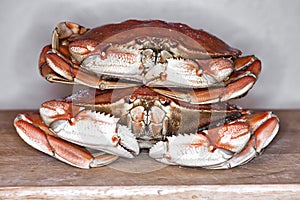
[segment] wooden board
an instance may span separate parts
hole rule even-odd
[[[146,153],[142,153],[140,157],[132,160],[121,159],[109,166],[87,170],[78,169],[58,161],[32,148],[20,139],[12,124],[14,118],[20,111],[0,111],[0,198],[50,198],[59,197],[72,198],[79,197],[89,199],[98,198],[153,198],[157,199],[168,198],[178,199],[187,198],[195,199],[199,198],[206,199],[264,199],[271,194],[284,199],[300,199],[300,126],[299,122],[300,116],[300,111],[287,110],[287,111],[278,110],[274,112],[280,117],[280,132],[263,154],[247,164],[230,170],[210,170],[161,165],[149,158]]]

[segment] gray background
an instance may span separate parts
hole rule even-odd
[[[300,0],[213,0],[207,1],[197,0],[193,1],[187,0],[176,1],[150,0],[132,0],[128,1],[114,0],[79,0],[50,1],[34,0],[19,1],[11,0],[2,0],[0,10],[1,29],[0,34],[0,56],[1,60],[0,97],[0,109],[37,109],[42,102],[50,99],[64,97],[72,92],[72,87],[49,83],[39,76],[37,65],[38,58],[41,48],[50,42],[52,30],[58,22],[67,20],[79,23],[87,27],[94,27],[102,24],[119,22],[129,19],[160,19],[168,21],[185,23],[194,28],[201,28],[221,38],[229,44],[242,50],[244,54],[254,54],[263,61],[263,70],[256,84],[246,97],[238,100],[238,104],[248,108],[277,109],[286,109],[300,108],[300,96],[299,87],[300,69],[299,65],[300,55]]]

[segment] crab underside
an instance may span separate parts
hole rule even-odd
[[[130,20],[119,24],[111,24],[91,29],[69,22],[60,23],[53,32],[52,44],[45,46],[41,53],[39,64],[41,75],[51,82],[87,86],[62,100],[51,100],[42,104],[38,113],[19,114],[14,122],[17,131],[22,139],[33,147],[75,167],[86,168],[108,165],[119,157],[134,158],[143,149],[149,149],[149,156],[164,164],[217,169],[227,169],[246,163],[261,153],[275,137],[279,128],[279,118],[270,111],[255,113],[227,103],[228,100],[246,95],[256,81],[261,70],[261,62],[254,55],[241,57],[241,52],[233,48],[214,36],[202,30],[195,30],[183,24],[162,22],[157,20],[147,21]]]

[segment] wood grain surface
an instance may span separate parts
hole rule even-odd
[[[20,139],[12,124],[15,116],[22,111],[0,111],[0,199],[13,198],[56,198],[63,197],[72,199],[78,197],[89,199],[100,198],[136,198],[140,197],[160,199],[165,198],[218,199],[237,199],[243,197],[243,199],[262,199],[274,194],[282,199],[300,199],[300,111],[286,110],[278,110],[274,112],[280,117],[280,130],[277,136],[263,154],[245,165],[230,170],[211,170],[191,168],[185,168],[174,166],[165,166],[154,161],[148,157],[146,153],[142,153],[140,157],[133,159],[121,159],[109,166],[87,170],[74,168],[40,152],[32,148]]]

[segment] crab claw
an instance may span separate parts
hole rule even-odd
[[[150,157],[154,158],[159,161],[168,164],[178,165],[185,166],[204,167],[218,164],[226,161],[232,157],[234,153],[239,151],[245,146],[251,135],[247,124],[236,121],[232,123],[222,126],[218,127],[195,134],[187,134],[169,137],[168,137],[166,142],[159,142],[151,148],[149,153]]]
[[[134,135],[127,127],[119,125],[117,123],[119,119],[105,114],[76,107],[70,108],[70,103],[63,101],[50,101],[43,104],[40,110],[40,114],[43,120],[48,126],[58,137],[75,144],[93,149],[100,150],[115,155],[123,157],[132,158],[140,153],[138,143]],[[55,104],[55,107],[51,106]],[[61,106],[57,106],[58,103]],[[74,113],[71,112],[73,109]]]
[[[200,167],[216,169],[225,169],[234,167],[245,163],[253,159],[258,154],[271,142],[278,132],[278,118],[270,112],[264,112],[256,114],[251,114],[218,127],[217,127],[194,134],[187,134],[169,137],[168,136],[167,141],[160,141],[150,149],[149,156],[159,161],[168,164],[187,166]]]
[[[87,169],[93,167],[99,167],[104,166],[118,159],[118,156],[109,154],[105,154],[104,152],[95,151],[91,152],[91,151],[56,137],[54,133],[44,124],[39,114],[40,113],[26,113],[24,114],[20,114],[16,117],[14,121],[14,125],[18,133],[23,140],[28,144],[34,148],[40,151],[52,156],[61,161],[76,167],[83,168]]]

